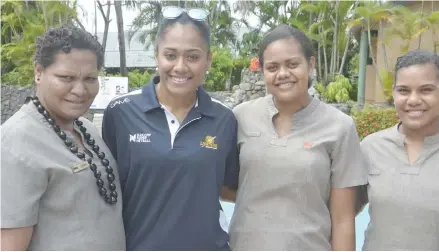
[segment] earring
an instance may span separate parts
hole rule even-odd
[[[206,74],[209,74],[209,71],[206,71]]]
[[[155,68],[156,72],[158,72],[158,67]]]

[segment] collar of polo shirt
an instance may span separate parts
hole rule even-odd
[[[145,113],[153,109],[158,108],[163,108],[163,106],[158,100],[155,88],[155,85],[159,83],[160,79],[159,76],[154,76],[147,86],[146,84],[142,89],[142,94],[144,98],[141,101],[140,107],[142,108]],[[215,116],[213,109],[213,102],[211,98],[207,92],[201,87],[197,89],[197,98],[195,106],[201,114],[208,116]]]

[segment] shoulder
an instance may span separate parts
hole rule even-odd
[[[211,97],[210,97],[212,104],[213,109],[217,115],[221,115],[231,120],[236,121],[236,119],[231,108],[230,108],[226,105],[220,101]]]
[[[389,139],[390,139],[392,134],[395,129],[396,125],[395,126],[376,132],[369,135],[364,138],[361,142],[361,146],[364,147],[370,147],[374,145],[381,145]]]
[[[1,127],[1,145],[2,153],[6,152],[15,156],[16,157],[23,157],[27,155],[27,152],[33,151],[37,151],[39,147],[44,144],[44,140],[46,139],[46,133],[48,128],[31,116],[24,112],[18,111],[4,123]],[[11,156],[6,155],[1,158],[7,158]]]
[[[237,118],[239,118],[247,114],[254,112],[261,111],[261,109],[265,108],[268,103],[265,101],[271,97],[269,96],[264,96],[266,97],[262,97],[252,100],[243,102],[243,103],[237,105],[233,110],[233,112]]]
[[[331,105],[321,101],[319,105],[319,109],[320,115],[318,116],[325,116],[330,117],[335,121],[342,123],[352,123],[354,122],[353,118],[340,110],[334,106]]]
[[[137,99],[141,99],[142,91],[142,89],[138,89],[128,93],[114,98],[110,101],[106,110],[111,110],[114,108],[119,107],[119,105],[127,105],[129,106],[132,101],[136,101]]]

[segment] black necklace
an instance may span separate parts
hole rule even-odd
[[[74,123],[79,127],[82,134],[87,143],[97,155],[101,161],[102,164],[105,168],[107,174],[107,178],[109,185],[109,193],[104,187],[104,182],[101,178],[101,172],[97,168],[96,164],[92,161],[92,153],[90,153],[90,157],[86,157],[85,153],[78,151],[78,146],[67,138],[66,133],[56,124],[55,119],[51,117],[47,111],[40,102],[37,97],[30,97],[33,103],[37,108],[38,112],[44,116],[44,117],[64,143],[70,150],[74,154],[79,158],[83,160],[88,162],[90,170],[94,173],[99,193],[104,199],[106,203],[111,204],[116,204],[118,195],[116,191],[116,186],[113,182],[115,178],[112,167],[109,165],[109,161],[105,158],[105,154],[103,152],[99,152],[99,146],[95,144],[95,141],[87,131],[85,127],[82,122],[77,119],[74,120]]]

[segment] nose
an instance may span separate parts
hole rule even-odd
[[[285,66],[281,66],[279,70],[278,77],[278,78],[282,80],[282,79],[286,79],[290,77],[290,73],[286,67]]]
[[[175,65],[174,66],[174,71],[177,73],[185,73],[187,71],[187,67],[186,63],[184,59],[184,57],[179,57]]]
[[[417,92],[411,92],[411,93],[408,98],[407,100],[407,104],[411,106],[416,106],[420,104],[421,102],[421,98]]]
[[[87,89],[85,85],[84,81],[80,80],[78,80],[73,83],[73,86],[71,90],[71,93],[79,97],[83,96],[87,93]]]

